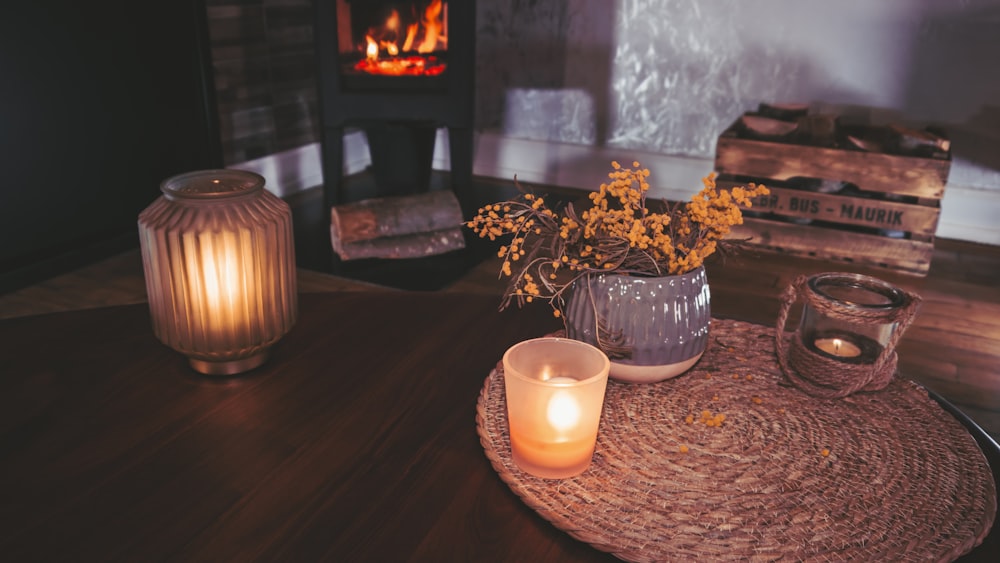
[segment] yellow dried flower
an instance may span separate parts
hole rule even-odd
[[[510,236],[510,241],[499,249],[498,256],[504,258],[501,274],[512,278],[501,308],[506,307],[515,296],[520,303],[536,298],[548,300],[559,317],[565,291],[578,277],[598,272],[618,271],[636,275],[661,276],[687,273],[703,265],[705,260],[717,250],[733,226],[742,223],[741,207],[751,207],[753,198],[769,193],[766,187],[752,184],[719,190],[713,173],[703,178],[703,188],[687,203],[670,205],[665,202],[654,210],[646,206],[650,172],[634,161],[629,169],[615,161],[606,181],[588,195],[590,207],[577,212],[571,205],[550,208],[544,198],[528,193],[506,202],[486,205],[465,225],[480,237],[495,240]],[[525,276],[533,272],[542,283]]]

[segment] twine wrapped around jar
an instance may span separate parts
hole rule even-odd
[[[921,300],[919,296],[891,286],[875,278],[853,274],[829,273],[812,276],[799,276],[782,292],[782,303],[775,332],[776,350],[779,363],[787,379],[801,390],[813,396],[824,398],[842,398],[859,391],[877,391],[886,387],[895,375],[897,364],[896,344],[915,317]],[[821,351],[815,345],[814,336],[804,334],[809,314],[847,326],[877,328],[889,333],[882,343],[859,336],[860,340],[872,344],[851,347],[857,351],[857,357],[842,357]],[[840,300],[823,293],[820,282],[836,280],[833,286],[849,287],[856,290],[886,296],[888,302],[884,304],[866,304]],[[784,331],[790,309],[800,295],[804,300],[803,323],[790,337],[786,337]]]

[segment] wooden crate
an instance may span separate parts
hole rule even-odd
[[[831,133],[827,147],[787,141],[802,138],[793,135],[778,139],[748,136],[743,116],[718,138],[715,166],[719,186],[741,185],[750,182],[762,183],[770,187],[771,195],[759,197],[745,214],[744,224],[733,228],[733,238],[751,238],[751,244],[779,252],[886,268],[917,275],[925,275],[929,269],[940,210],[951,159],[947,144],[931,147],[924,146],[903,155],[898,144],[891,145],[885,140],[893,137],[886,131],[854,127]],[[814,190],[816,185],[848,186],[834,194]],[[884,146],[892,146],[893,152],[877,150]],[[876,139],[864,145],[865,139]],[[810,183],[814,189],[803,189]]]

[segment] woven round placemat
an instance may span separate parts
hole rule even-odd
[[[539,479],[521,471],[510,457],[502,367],[498,366],[486,379],[477,404],[477,427],[485,454],[503,481],[531,508],[570,536],[627,561],[697,560],[953,560],[979,544],[989,533],[996,511],[996,491],[989,465],[972,436],[916,383],[897,378],[885,390],[832,400],[814,398],[786,384],[776,362],[772,328],[713,318],[710,345],[701,361],[687,374],[661,383],[637,385],[609,381],[593,463],[581,476],[562,480]]]

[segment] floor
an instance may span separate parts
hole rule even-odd
[[[895,272],[753,250],[714,261],[708,265],[713,314],[773,325],[779,312],[781,291],[798,275],[830,271],[850,271],[873,275],[920,295],[923,300],[918,317],[898,346],[901,373],[937,391],[972,417],[997,439],[1000,433],[1000,247],[942,239],[937,240],[931,270],[925,278]],[[0,297],[0,319],[86,308],[146,302],[141,260],[138,250],[129,251]],[[495,294],[499,297],[506,283],[498,279],[499,261],[485,253],[437,291]],[[399,291],[390,287],[301,266],[298,278],[300,292],[349,291]],[[290,201],[295,209],[316,209],[317,192],[308,191]],[[306,261],[309,253],[323,253],[323,236],[316,237],[300,252]],[[495,194],[501,200],[507,187],[500,185]]]

